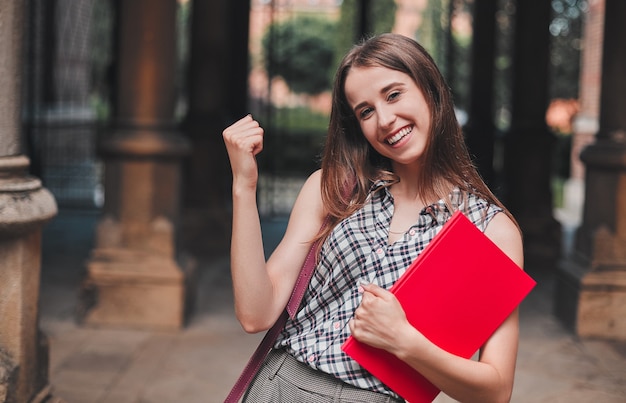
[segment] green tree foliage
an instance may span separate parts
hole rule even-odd
[[[424,46],[433,58],[444,75],[445,76],[447,72],[446,56],[448,49],[447,35],[449,26],[448,15],[449,0],[438,0],[434,1],[429,1],[422,13],[422,21],[416,33],[416,40],[423,46]]]
[[[375,0],[371,2],[371,7],[369,11],[369,18],[372,31],[373,34],[378,34],[392,31],[395,19],[395,14],[397,7],[395,0]]]
[[[336,29],[336,23],[323,18],[304,16],[299,16],[283,22],[272,24],[264,36],[262,40],[266,68],[270,77],[281,76],[285,81],[292,91],[299,93],[317,94],[329,89],[331,85],[330,76],[334,61],[334,41]]]

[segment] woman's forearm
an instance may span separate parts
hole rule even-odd
[[[404,337],[399,338],[398,348],[393,351],[398,357],[414,368],[449,396],[463,403],[479,402],[484,403],[492,402],[501,403],[509,402],[512,393],[515,363],[515,359],[517,352],[517,337],[500,334],[496,335],[498,345],[490,345],[491,351],[481,354],[481,358],[477,361],[456,356],[438,347],[425,338],[421,333],[410,327],[404,333]],[[517,329],[516,323],[517,315],[513,314],[499,331],[503,333],[514,333]],[[502,344],[505,339],[513,340]]]
[[[248,332],[256,332],[264,330],[276,319],[267,315],[271,313],[267,308],[271,303],[273,293],[272,286],[266,267],[266,260],[263,245],[261,228],[256,199],[256,190],[248,188],[239,188],[233,183],[233,211],[231,249],[231,267],[236,315],[242,326]]]

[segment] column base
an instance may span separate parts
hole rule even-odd
[[[55,400],[52,395],[52,389],[48,381],[48,368],[49,346],[47,338],[44,333],[39,332],[37,351],[36,367],[29,369],[32,371],[25,374],[23,369],[13,361],[8,353],[0,348],[0,402],[16,402],[27,401],[30,403],[66,403],[59,399]]]
[[[195,261],[189,257],[182,258],[180,262],[146,252],[117,248],[102,248],[93,250],[91,258],[87,264],[87,274],[82,286],[79,311],[79,320],[86,325],[143,328],[178,329],[184,326],[195,295],[192,287],[196,269]]]
[[[0,348],[0,402],[8,401],[8,399],[12,393],[13,386],[16,382],[18,375],[18,368],[15,364],[11,359],[7,353]]]
[[[560,266],[557,272],[555,287],[555,315],[569,328],[581,337],[606,339],[618,341],[626,341],[626,270],[607,270],[587,271],[578,263],[571,261],[566,261]]]

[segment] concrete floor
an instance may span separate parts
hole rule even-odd
[[[222,402],[261,337],[244,333],[234,318],[227,255],[200,260],[197,305],[188,325],[182,330],[173,332],[121,329],[104,329],[81,327],[74,321],[79,285],[84,271],[84,262],[92,245],[93,231],[97,217],[93,212],[63,211],[44,230],[40,323],[50,342],[50,380],[56,397],[68,403],[191,403]],[[562,327],[552,314],[553,274],[526,268],[539,284],[521,305],[521,336],[513,403],[626,403],[626,343],[615,343],[597,340],[581,340]],[[285,224],[279,220],[266,223],[268,243],[275,242]],[[435,401],[440,403],[453,401],[443,395]]]

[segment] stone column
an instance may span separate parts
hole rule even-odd
[[[104,213],[96,231],[96,245],[87,264],[87,274],[83,285],[82,318],[86,324],[137,327],[178,328],[184,324],[185,313],[193,296],[192,289],[186,285],[192,282],[193,264],[178,251],[177,232],[179,225],[180,169],[181,158],[188,153],[189,146],[176,129],[174,115],[176,98],[175,83],[177,62],[176,45],[176,0],[136,0],[119,2],[118,40],[116,98],[113,130],[104,137],[99,149],[105,163],[105,198]]]
[[[623,45],[626,40],[626,25],[622,22],[626,11],[626,3],[621,0],[606,0],[599,128],[595,143],[585,148],[581,155],[586,169],[583,221],[576,234],[575,251],[559,268],[556,284],[555,303],[556,314],[580,336],[603,338],[625,341],[626,337],[626,94],[626,49]]]
[[[505,138],[504,147],[505,194],[504,201],[518,221],[524,234],[524,241],[527,266],[552,269],[556,264],[560,255],[561,241],[561,225],[553,218],[553,204],[551,186],[551,163],[554,138],[547,126],[545,118],[548,102],[549,28],[551,10],[550,1],[518,1],[515,16],[516,31],[514,43],[512,98],[512,115],[511,126]]]
[[[21,86],[24,16],[25,1],[11,0],[0,0],[0,101],[0,402],[14,403],[23,402],[41,402],[49,397],[48,376],[48,350],[46,336],[38,330],[38,308],[41,260],[41,231],[43,224],[56,215],[57,210],[54,198],[41,184],[40,180],[28,175],[29,159],[21,153]]]
[[[184,242],[196,253],[223,253],[228,251],[230,235],[231,170],[221,134],[226,126],[247,114],[248,47],[248,29],[250,5],[248,0],[193,0],[191,20],[190,51],[188,74],[188,109],[183,128],[193,146],[190,157],[185,163],[184,222]]]
[[[474,7],[472,58],[471,89],[468,121],[464,128],[468,147],[478,169],[486,183],[492,185],[494,177],[494,169],[493,164],[495,133],[493,109],[495,38],[497,0],[475,0]]]

